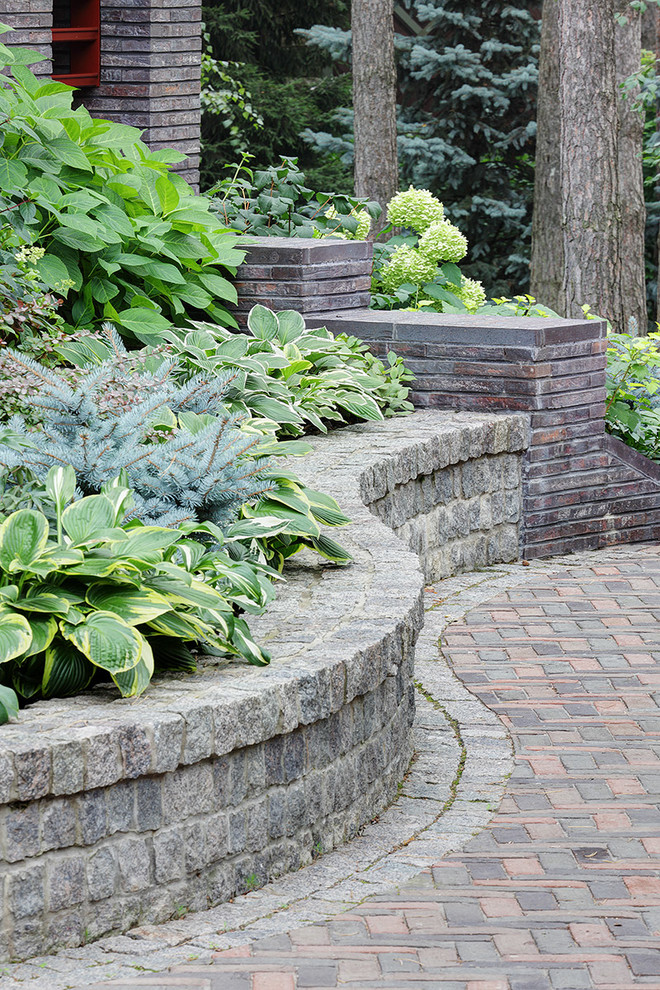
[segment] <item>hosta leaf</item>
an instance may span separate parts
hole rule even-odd
[[[11,676],[12,684],[18,695],[26,699],[32,698],[40,692],[44,659],[43,654],[39,654],[25,659],[12,667]]]
[[[114,682],[119,689],[122,697],[136,697],[142,694],[149,684],[154,670],[154,660],[152,651],[149,641],[142,636],[142,652],[138,663],[130,670],[120,673],[115,673],[111,675]]]
[[[279,325],[278,338],[282,344],[286,344],[297,340],[304,335],[306,330],[304,318],[298,312],[291,310],[286,310],[278,313],[277,316]]]
[[[188,615],[173,612],[165,613],[149,623],[149,628],[167,636],[176,637],[185,641],[195,642],[199,639],[201,632],[212,632],[212,628],[199,621],[193,624]]]
[[[324,557],[338,564],[345,564],[350,563],[353,559],[350,553],[334,541],[323,535],[303,541]]]
[[[15,612],[4,611],[0,613],[0,663],[4,663],[22,655],[28,651],[32,641],[32,632],[29,621],[23,616]]]
[[[31,612],[46,613],[65,617],[69,611],[70,607],[70,603],[67,599],[55,594],[49,593],[42,593],[40,594],[34,594],[23,597],[12,603],[13,607],[23,612]]]
[[[216,591],[202,582],[193,580],[189,584],[168,575],[158,575],[145,581],[146,585],[162,594],[171,601],[211,608],[218,607],[223,601],[222,596]]]
[[[194,656],[181,640],[165,635],[149,636],[149,642],[158,666],[159,670],[194,672],[197,665]]]
[[[32,642],[25,655],[28,657],[43,652],[52,642],[58,630],[58,624],[56,619],[52,616],[46,619],[29,618],[32,636]]]
[[[322,523],[331,526],[342,526],[351,522],[350,518],[345,515],[341,510],[335,499],[325,494],[309,488],[305,488],[305,495],[309,500],[313,516]]]
[[[305,513],[299,512],[279,504],[268,498],[263,498],[255,509],[249,509],[248,518],[259,517],[263,515],[273,516],[288,522],[284,532],[291,534],[300,534],[317,537],[320,533],[319,527],[313,519]]]
[[[73,503],[64,510],[62,517],[62,522],[64,529],[74,543],[84,543],[94,541],[95,534],[100,530],[113,528],[115,521],[115,510],[111,501],[104,495],[92,495],[79,500]]]
[[[75,472],[71,465],[61,466],[51,468],[46,477],[45,484],[46,492],[53,502],[58,513],[63,512],[64,508],[74,497],[76,485],[76,477]]]
[[[0,725],[7,723],[9,719],[18,715],[18,699],[14,690],[4,685],[0,685]]]
[[[63,636],[72,643],[94,664],[111,673],[116,673],[131,669],[140,659],[143,637],[132,627],[113,613],[100,611],[88,615],[81,624],[73,626],[65,621],[60,621],[60,628]]]
[[[257,666],[265,666],[269,664],[271,658],[269,653],[264,649],[258,646],[253,640],[248,627],[244,621],[240,619],[236,619],[234,625],[234,629],[231,642],[238,653],[242,656],[251,664]]]
[[[274,312],[261,305],[258,305],[253,307],[248,316],[248,327],[253,336],[261,340],[271,340],[277,337],[279,328],[278,318]]]
[[[232,524],[226,532],[226,540],[235,540],[258,539],[276,535],[284,531],[287,527],[287,521],[273,516],[266,516],[255,518],[247,518]]]
[[[42,514],[33,510],[24,509],[13,513],[7,517],[0,527],[0,566],[6,571],[22,571],[28,569],[30,565],[40,557],[47,544],[49,532],[48,522]]]
[[[265,396],[249,396],[249,406],[261,415],[278,423],[297,423],[301,422],[301,415],[290,405]]]
[[[165,549],[180,540],[182,535],[179,531],[153,526],[145,526],[127,530],[128,540],[119,544],[112,544],[111,549],[123,556],[138,559],[144,554],[151,554]]]
[[[71,643],[58,637],[46,651],[44,667],[42,678],[42,692],[44,697],[63,697],[75,695],[86,688],[94,676],[95,668],[83,654]]]
[[[145,588],[137,589],[99,583],[95,583],[90,586],[87,593],[87,602],[97,609],[111,612],[117,615],[131,626],[147,623],[172,608],[171,604],[164,596],[153,590]]]

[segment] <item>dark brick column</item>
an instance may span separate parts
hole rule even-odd
[[[246,251],[246,261],[238,268],[236,285],[239,298],[235,315],[240,325],[245,325],[248,311],[258,303],[275,310],[293,309],[306,316],[321,315],[327,311],[352,311],[369,305],[373,251],[373,242],[333,239],[258,237],[244,236],[239,241],[238,246]]]
[[[529,558],[639,540],[660,538],[660,467],[605,433],[606,330],[601,321],[466,317],[363,310],[355,313],[330,313],[308,320],[313,325],[324,325],[334,332],[346,332],[364,339],[379,356],[394,349],[417,375],[412,395],[417,406],[459,410],[518,411],[530,414],[530,444],[525,464],[522,551]]]
[[[8,46],[18,46],[30,48],[48,57],[46,61],[38,63],[31,67],[36,76],[49,76],[51,72],[53,7],[52,0],[0,0],[0,22],[13,28],[13,32],[2,35],[1,41]]]
[[[83,101],[93,115],[133,125],[144,131],[144,140],[153,150],[171,147],[189,156],[176,170],[197,188],[199,179],[200,126],[201,0],[101,0],[101,86],[83,92]]]

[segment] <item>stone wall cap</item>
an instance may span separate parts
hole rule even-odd
[[[335,325],[344,332],[347,323],[354,322],[362,327],[371,326],[392,329],[392,341],[426,341],[430,343],[478,343],[491,345],[540,347],[549,344],[557,344],[586,339],[598,340],[606,335],[606,324],[604,320],[570,320],[558,318],[479,316],[433,313],[363,309],[344,313],[340,311],[329,312],[313,320],[316,326],[321,322],[331,330]]]

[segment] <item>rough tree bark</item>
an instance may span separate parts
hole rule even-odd
[[[615,23],[615,57],[618,98],[618,173],[621,228],[619,287],[625,323],[621,329],[628,329],[631,317],[639,333],[645,334],[647,330],[647,317],[645,271],[645,237],[646,217],[642,157],[644,119],[642,113],[633,109],[635,91],[623,96],[621,85],[641,68],[642,17],[640,11],[633,9],[628,0],[615,0],[615,12],[624,16],[626,21]]]
[[[541,303],[564,315],[563,277],[564,269],[560,172],[559,70],[558,37],[558,0],[545,0],[543,5],[537,112],[537,133],[532,240],[530,293]]]
[[[623,285],[624,249],[623,215],[619,177],[619,112],[615,57],[615,25],[612,0],[559,0],[559,95],[561,128],[560,157],[565,268],[563,288],[567,317],[580,316],[581,305],[588,304],[596,312],[608,318],[617,330],[627,329],[629,317],[638,305],[631,298],[630,287]]]
[[[396,68],[394,54],[393,0],[353,0],[351,12],[355,164],[355,193],[379,202],[383,209],[381,221],[373,224],[372,236],[376,236],[385,224],[385,206],[398,189],[398,169],[396,119]]]

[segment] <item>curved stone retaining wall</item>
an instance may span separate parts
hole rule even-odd
[[[19,959],[217,903],[300,864],[350,838],[392,800],[412,754],[414,644],[423,620],[421,596],[425,579],[417,556],[401,544],[401,537],[414,544],[428,574],[516,557],[520,456],[526,444],[526,421],[520,417],[420,412],[406,419],[352,428],[317,440],[315,453],[295,466],[308,483],[335,494],[354,522],[340,537],[356,558],[352,566],[341,570],[300,554],[267,615],[251,623],[273,654],[273,665],[261,671],[235,663],[204,667],[195,675],[154,683],[143,698],[127,702],[102,689],[79,698],[38,703],[22,713],[19,722],[0,728],[0,887],[3,903],[0,957]]]

